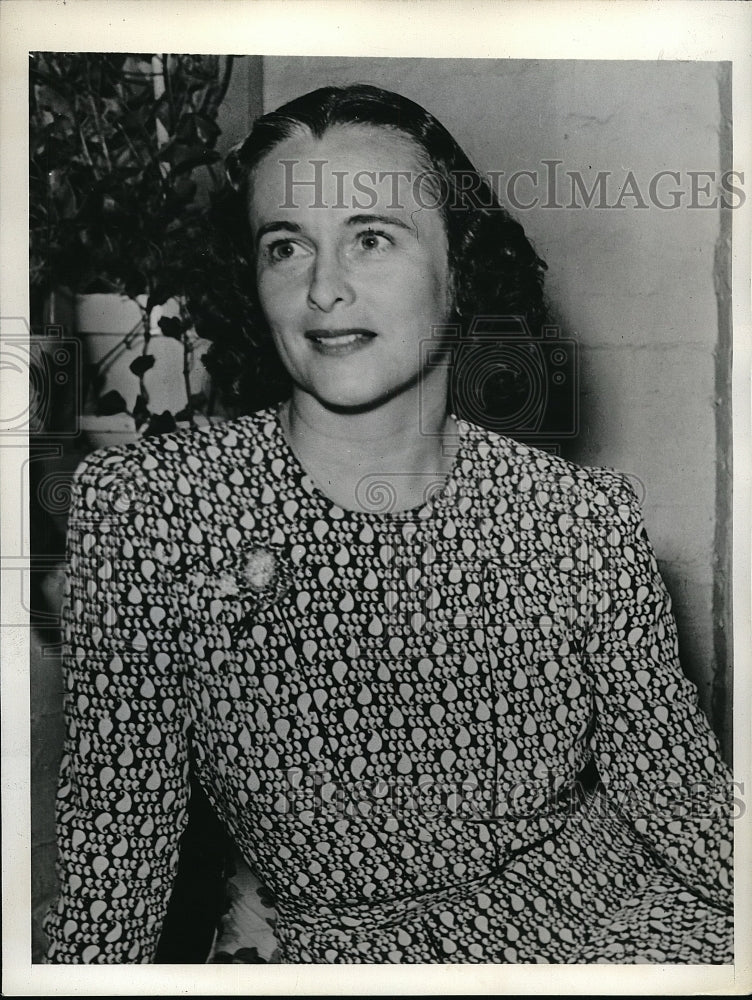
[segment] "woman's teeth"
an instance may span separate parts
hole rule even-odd
[[[306,332],[306,337],[318,351],[327,354],[345,354],[351,350],[355,350],[365,345],[375,338],[376,334],[369,330],[356,328],[339,330],[310,330]]]
[[[354,342],[360,335],[353,333],[350,334],[336,335],[326,338],[322,337],[314,337],[313,339],[318,343],[322,343],[325,341],[331,344],[346,344]]]

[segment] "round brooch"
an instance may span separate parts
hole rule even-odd
[[[264,592],[275,580],[277,559],[275,553],[267,549],[258,547],[254,549],[247,555],[244,566],[241,572],[242,577],[248,586],[257,593]]]

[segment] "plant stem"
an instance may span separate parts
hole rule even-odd
[[[234,56],[230,55],[227,55],[222,79],[219,94],[215,103],[216,107],[219,107],[225,98],[230,82],[233,68]]]
[[[122,135],[135,159],[138,160],[143,168],[148,167],[148,161],[144,159],[140,152],[133,143],[129,135],[119,122],[115,122],[115,127]]]
[[[142,349],[142,356],[146,355],[148,351],[149,343],[151,336],[150,324],[151,320],[151,314],[145,309],[143,309],[143,321],[144,339]],[[144,382],[145,372],[139,375],[139,390],[145,404],[148,409],[149,397]]]
[[[169,60],[169,55],[163,52],[161,56],[164,85],[165,91],[167,95],[170,111],[170,123],[169,134],[175,135],[177,124],[177,119],[174,98],[174,93],[170,71]]]
[[[79,122],[77,121],[77,127],[82,146],[82,149],[87,163],[93,170],[98,181],[100,178],[90,154],[83,130]]]
[[[102,127],[101,120],[92,94],[89,92],[89,102],[91,106],[95,121],[99,137],[107,166],[109,172],[112,172],[112,162],[110,156],[109,151]]]
[[[97,365],[98,369],[103,369],[108,361],[123,347],[127,349],[131,347],[133,341],[138,333],[143,327],[140,321],[126,334],[108,351],[101,358]]]
[[[189,363],[191,354],[188,338],[188,331],[184,330],[181,336],[181,341],[183,348],[183,375],[187,401],[187,409],[190,426],[194,426],[194,412],[191,397],[190,374],[190,367]]]
[[[155,102],[158,103],[166,91],[165,72],[165,56],[153,55],[152,60],[153,78],[152,83]],[[169,141],[169,133],[156,115],[155,120],[155,126],[158,151]],[[162,178],[165,179],[169,174],[170,169],[168,163],[161,161],[159,165]]]

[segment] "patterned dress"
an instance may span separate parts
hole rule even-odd
[[[604,470],[586,470],[460,420],[454,468],[446,484],[426,481],[425,502],[413,511],[394,512],[387,484],[365,477],[356,513],[333,505],[301,469],[272,410],[231,422],[94,453],[77,472],[69,533],[70,582],[66,616],[66,740],[58,801],[60,897],[46,917],[50,962],[151,962],[172,886],[187,803],[190,765],[244,857],[276,897],[281,961],[309,963],[506,962],[732,962],[731,781],[692,687],[679,669],[674,621],[634,495],[623,476]]]

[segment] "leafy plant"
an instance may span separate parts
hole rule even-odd
[[[30,54],[30,278],[33,298],[38,299],[57,287],[66,287],[75,293],[116,292],[134,299],[143,295],[143,351],[131,368],[141,383],[141,395],[133,414],[138,427],[152,418],[142,378],[150,365],[150,313],[172,297],[183,303],[188,291],[196,293],[195,249],[205,237],[209,192],[222,186],[222,175],[213,169],[220,156],[215,147],[220,131],[215,119],[231,78],[232,58],[209,55],[58,53],[39,52]],[[183,342],[186,365],[190,350],[191,317],[184,310],[181,317],[160,320],[162,332]],[[186,373],[187,415],[190,420],[196,400],[192,399]],[[100,409],[111,411],[117,400],[100,400]]]

